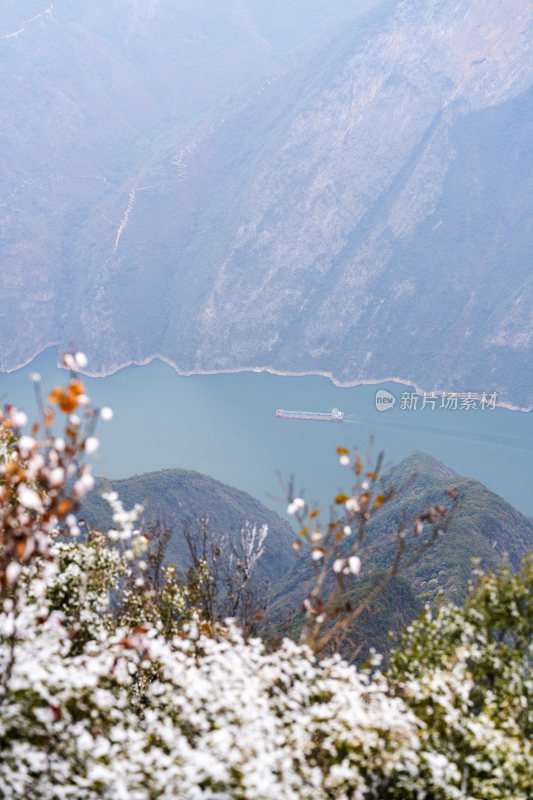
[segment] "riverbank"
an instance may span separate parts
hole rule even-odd
[[[376,386],[368,383],[350,388],[336,386],[329,376],[281,376],[271,369],[233,370],[233,374],[181,375],[157,356],[144,366],[130,365],[105,378],[85,376],[86,390],[96,407],[109,406],[114,410],[113,422],[98,427],[101,445],[94,459],[94,473],[114,479],[174,467],[195,470],[242,489],[282,513],[287,505],[271,498],[284,495],[276,476],[278,470],[286,482],[292,474],[297,478],[296,491],[306,488],[305,498],[324,503],[349,486],[350,472],[337,462],[336,446],[365,448],[372,437],[375,454],[383,450],[391,466],[417,449],[427,452],[459,473],[477,478],[525,514],[533,514],[530,488],[533,447],[533,415],[511,413],[502,408],[479,413],[435,408],[402,409],[400,393],[411,390],[396,383],[383,383],[380,387],[396,395],[397,403],[387,414],[378,412],[375,402]],[[66,381],[68,373],[57,368],[57,348],[50,348],[25,368],[9,375],[0,375],[0,395],[34,418],[36,411],[33,383],[27,378],[30,371],[41,373],[44,390]],[[275,408],[304,408],[323,410],[341,407],[347,420],[343,426],[283,421],[275,416]]]
[[[89,378],[107,378],[126,368],[133,366],[146,366],[155,360],[162,362],[171,368],[181,377],[189,377],[197,375],[215,375],[249,373],[265,373],[282,377],[323,377],[332,382],[335,387],[348,389],[360,386],[372,386],[387,383],[394,383],[412,388],[419,396],[425,393],[456,391],[446,389],[424,388],[410,379],[393,376],[386,376],[378,378],[368,378],[351,381],[341,381],[328,371],[283,371],[270,367],[258,365],[233,368],[206,370],[183,370],[174,361],[159,353],[155,353],[141,360],[134,359],[120,363],[106,370],[92,370],[86,369],[81,372]],[[58,347],[57,343],[52,342],[46,345],[35,353],[31,358],[16,367],[4,370],[8,374],[12,373],[29,365],[32,361],[51,347]],[[504,401],[496,401],[496,407],[515,412],[528,413],[533,411],[533,406],[523,407]]]

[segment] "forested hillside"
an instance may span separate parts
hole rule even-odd
[[[299,531],[299,540],[312,543],[306,563],[322,562],[325,598],[309,593],[304,602],[305,619],[299,645],[287,638],[270,638],[267,646],[220,611],[212,588],[217,576],[205,559],[196,560],[184,577],[161,559],[161,552],[139,523],[140,508],[126,509],[115,491],[106,494],[113,513],[109,530],[81,531],[80,506],[94,486],[89,457],[99,449],[93,422],[111,418],[110,408],[94,408],[74,370],[87,362],[82,354],[67,354],[65,364],[73,371],[66,386],[55,386],[35,425],[14,405],[3,406],[0,424],[0,796],[10,800],[80,800],[138,799],[269,800],[275,795],[293,800],[454,800],[462,794],[477,800],[531,797],[533,712],[530,701],[533,622],[533,563],[531,554],[518,574],[505,566],[482,576],[462,607],[447,604],[426,613],[406,629],[387,666],[375,652],[366,668],[347,663],[336,650],[320,658],[316,627],[348,623],[356,597],[335,599],[336,587],[346,577],[363,589],[373,573],[364,545],[375,546],[367,521],[379,521],[383,511],[421,478],[420,489],[437,490],[440,481],[457,477],[424,454],[415,454],[392,475],[396,496],[380,480],[381,459],[369,470],[360,455],[338,448],[355,479],[351,496],[339,495],[333,501],[344,517],[330,518],[331,540],[319,533],[321,509],[310,508],[302,497],[290,497],[287,512],[299,522],[305,515],[318,529]],[[433,544],[452,529],[467,479],[457,479],[446,489],[446,502],[416,513],[413,531],[405,519],[396,538],[400,552],[413,536],[423,541],[426,525]],[[508,522],[532,525],[498,503]],[[243,572],[236,571],[229,589],[241,591]],[[417,465],[422,473],[407,485],[403,477]],[[338,547],[355,539],[345,558]],[[40,376],[33,374],[38,398]]]
[[[183,529],[188,525],[193,536],[201,537],[200,522],[207,515],[210,534],[229,534],[236,538],[246,523],[260,527],[267,524],[269,531],[265,544],[265,551],[257,565],[257,577],[262,581],[277,582],[296,560],[292,545],[293,536],[289,523],[250,495],[199,473],[188,470],[173,469],[161,471],[109,482],[98,479],[94,490],[85,500],[84,511],[88,523],[104,529],[112,525],[112,510],[99,493],[104,490],[115,490],[126,506],[131,508],[137,503],[143,504],[142,522],[147,530],[151,524],[166,526],[172,530],[165,558],[184,568],[191,562]]]
[[[390,649],[389,632],[399,633],[423,608],[426,602],[434,603],[438,597],[463,604],[477,569],[490,570],[505,562],[518,571],[523,555],[533,548],[533,522],[473,478],[463,477],[425,453],[414,452],[384,476],[384,483],[393,495],[369,522],[360,556],[365,566],[361,581],[354,586],[354,596],[363,597],[383,575],[393,560],[398,529],[405,520],[411,520],[409,531],[413,529],[415,519],[424,509],[446,503],[448,489],[452,484],[459,494],[444,534],[406,571],[396,576],[347,635],[347,640],[356,642],[360,659],[373,647],[382,653]],[[112,510],[99,494],[104,489],[116,491],[127,507],[143,503],[142,524],[147,531],[151,524],[162,524],[172,530],[164,560],[175,563],[183,569],[192,562],[183,529],[186,525],[199,542],[202,536],[201,521],[207,514],[211,535],[228,534],[237,543],[240,529],[247,523],[269,527],[264,553],[257,563],[255,587],[268,607],[265,631],[270,637],[281,631],[297,637],[303,620],[301,606],[312,580],[313,568],[305,549],[296,554],[292,546],[298,538],[298,531],[250,495],[195,472],[175,469],[135,476],[109,483],[98,479],[95,489],[84,501],[84,515],[88,524],[105,529],[112,525]]]
[[[522,514],[473,478],[459,476],[455,472],[425,453],[416,452],[402,461],[384,479],[392,494],[381,510],[376,512],[366,529],[364,542],[359,554],[365,566],[360,582],[354,586],[353,597],[360,599],[382,580],[393,559],[398,542],[396,536],[403,523],[408,522],[406,532],[413,543],[424,539],[423,530],[418,537],[413,536],[415,521],[422,510],[447,503],[450,485],[457,491],[457,498],[443,533],[413,565],[396,577],[346,635],[352,647],[344,650],[347,655],[357,646],[359,657],[368,655],[371,647],[383,653],[390,649],[389,630],[397,634],[422,611],[425,604],[443,600],[463,604],[478,570],[488,571],[506,562],[512,570],[519,570],[523,556],[533,549],[533,519]],[[304,555],[274,587],[270,608],[272,616],[285,632],[297,637],[303,620],[300,603],[312,582],[313,567]],[[287,610],[290,606],[295,616],[288,621]]]
[[[533,9],[529,0],[462,0],[451,5],[429,0],[378,3],[365,15],[349,20],[351,5],[341,0],[322,6],[322,28],[316,4],[266,13],[266,5],[226,1],[212,20],[206,4],[99,3],[84,7],[61,1],[46,9],[27,1],[28,17],[16,23],[18,5],[11,3],[0,40],[5,95],[13,111],[4,130],[0,208],[4,253],[1,368],[10,369],[26,361],[47,344],[76,342],[85,350],[96,373],[160,354],[183,371],[265,368],[325,372],[346,383],[393,376],[425,387],[494,393],[518,406],[531,407],[532,293],[529,255],[533,247],[532,156]],[[300,17],[305,18],[289,36],[290,24]]]

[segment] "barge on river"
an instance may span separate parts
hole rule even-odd
[[[329,412],[294,411],[280,409],[276,410],[275,415],[282,418],[315,421],[338,422],[342,422],[344,418],[343,412],[336,408],[334,408]]]

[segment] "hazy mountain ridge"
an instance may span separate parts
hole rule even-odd
[[[384,653],[390,648],[389,631],[397,633],[423,610],[425,602],[433,602],[441,592],[445,601],[462,604],[475,577],[474,569],[493,570],[506,561],[513,570],[518,570],[523,556],[533,549],[533,518],[523,515],[504,500],[475,479],[459,475],[441,462],[426,453],[416,451],[404,459],[387,474],[387,484],[395,489],[394,495],[373,518],[366,529],[365,544],[360,552],[363,568],[354,594],[364,593],[375,577],[390,566],[395,548],[394,535],[401,521],[411,519],[431,505],[441,503],[450,505],[447,489],[452,485],[457,488],[458,496],[456,506],[445,533],[404,573],[394,579],[383,595],[377,598],[369,614],[360,619],[351,634],[363,645],[363,653],[367,655],[371,646]],[[295,610],[296,618],[287,624],[286,630],[297,631],[303,617],[299,613],[300,603],[310,584],[312,568],[305,555],[274,585],[270,611],[275,619],[286,619],[289,607]],[[413,540],[413,531],[408,529],[407,538]],[[422,535],[416,542],[428,535],[426,530]]]
[[[41,318],[29,333],[12,338],[2,355],[5,368],[28,357],[28,342],[75,341],[88,352],[92,366],[104,372],[159,353],[186,372],[264,366],[281,371],[328,371],[344,383],[392,375],[429,387],[496,392],[517,405],[531,405],[532,297],[529,254],[533,245],[532,169],[533,105],[533,10],[526,0],[502,4],[492,0],[465,0],[445,5],[434,0],[408,0],[378,7],[363,23],[356,22],[305,65],[264,84],[260,92],[230,105],[187,133],[161,119],[156,149],[139,140],[138,173],[117,175],[111,191],[93,198],[67,248],[69,261],[84,268],[79,272],[66,265],[57,290],[53,263],[66,262],[58,232],[50,229],[50,269],[45,280],[35,275],[26,303]],[[29,255],[24,279],[18,265],[21,230],[14,237],[10,298],[27,291],[37,254]],[[5,329],[17,329],[12,315],[5,312]]]
[[[516,571],[523,555],[533,548],[533,519],[519,512],[503,499],[473,478],[460,475],[427,453],[415,451],[390,470],[385,477],[386,484],[394,489],[394,495],[368,525],[365,547],[369,550],[361,559],[373,567],[384,568],[390,563],[394,546],[394,535],[401,520],[413,518],[433,504],[451,505],[446,489],[456,485],[459,495],[452,520],[445,534],[404,576],[414,597],[430,598],[443,591],[447,600],[463,602],[472,574],[472,558],[478,558],[481,569],[488,570],[507,560]],[[168,556],[181,565],[187,562],[187,546],[181,532],[185,523],[194,526],[203,515],[208,514],[212,532],[237,534],[244,524],[268,525],[269,532],[260,572],[274,583],[272,590],[285,608],[291,596],[297,607],[305,591],[302,586],[311,574],[311,562],[307,557],[297,558],[292,547],[295,535],[289,523],[249,494],[193,470],[167,469],[108,482],[98,478],[96,489],[84,501],[83,512],[89,523],[105,528],[111,526],[111,511],[98,492],[111,489],[117,491],[126,508],[142,502],[144,524],[161,523],[173,529]]]
[[[89,4],[74,4],[61,0],[51,4],[41,0],[5,0],[0,23],[1,106],[0,229],[4,265],[0,279],[3,302],[0,318],[3,345],[0,354],[0,369],[10,370],[29,360],[46,345],[75,339],[82,344],[96,326],[108,338],[97,365],[106,371],[116,360],[114,336],[121,323],[115,297],[109,298],[106,309],[92,301],[88,310],[82,310],[85,281],[93,256],[97,279],[91,288],[99,295],[108,272],[117,268],[108,262],[122,231],[132,192],[142,189],[141,174],[170,147],[175,152],[198,136],[198,128],[210,127],[209,117],[220,118],[219,106],[235,93],[246,94],[259,80],[300,57],[326,36],[327,30],[377,0],[361,0],[355,9],[351,0],[333,0],[325,10],[318,0],[297,0],[289,7],[277,0],[264,4],[247,0],[225,0],[214,5],[207,0],[183,0],[168,5],[146,0],[124,3],[119,0],[97,0]],[[126,361],[136,356],[130,330]],[[171,166],[172,179],[180,178],[179,167]],[[146,355],[151,340],[138,347]],[[297,22],[299,37],[292,36]]]
[[[500,6],[477,4],[464,3],[437,14],[435,3],[403,3],[389,17],[376,10],[366,25],[347,31],[304,68],[277,81],[256,101],[227,119],[187,158],[187,180],[172,188],[167,181],[142,195],[120,246],[115,267],[126,272],[154,258],[159,274],[143,274],[160,288],[157,302],[173,308],[158,328],[154,349],[185,370],[265,366],[281,370],[329,371],[344,382],[395,375],[431,387],[498,392],[522,404],[531,403],[530,387],[521,383],[530,354],[530,324],[523,326],[531,307],[528,291],[529,259],[523,258],[533,234],[528,218],[531,194],[525,143],[531,137],[531,93],[522,91],[531,81],[531,34],[520,15],[504,17],[508,27],[501,31]],[[133,338],[125,327],[115,331],[114,342],[128,341],[117,360],[123,361]],[[146,336],[134,336],[136,357],[140,359]],[[132,304],[149,289],[127,288]],[[105,297],[114,297],[120,279],[115,273]],[[517,163],[511,179],[503,182],[509,160]],[[468,10],[471,18],[464,31],[461,25]],[[518,47],[520,33],[526,31],[529,37]],[[505,273],[500,262],[514,258]],[[95,353],[103,340],[100,335],[93,344]]]
[[[433,504],[450,503],[446,490],[452,484],[458,489],[457,507],[446,533],[403,575],[397,577],[375,604],[370,620],[363,619],[357,629],[358,639],[366,641],[365,648],[379,646],[381,653],[389,648],[387,635],[390,629],[398,631],[442,591],[446,600],[463,603],[473,573],[473,558],[477,558],[480,569],[489,570],[506,561],[517,571],[523,555],[533,548],[533,519],[522,514],[473,478],[462,476],[428,454],[416,450],[388,472],[386,481],[396,492],[369,524],[361,557],[363,568],[357,591],[363,591],[376,572],[389,566],[393,557],[395,532],[402,518],[410,519]],[[237,535],[244,523],[269,526],[264,555],[258,562],[257,577],[270,583],[270,613],[273,620],[286,620],[283,630],[297,629],[300,610],[312,573],[312,563],[307,552],[297,558],[292,547],[296,535],[288,522],[248,494],[192,470],[168,469],[108,482],[99,479],[96,488],[84,501],[82,512],[89,523],[105,529],[112,526],[111,511],[98,492],[111,488],[117,491],[127,509],[139,502],[145,504],[144,524],[161,523],[173,529],[166,558],[183,567],[188,563],[187,545],[181,531],[186,523],[194,533],[198,520],[207,512],[211,532]]]
[[[522,556],[533,548],[533,519],[519,512],[503,499],[473,478],[459,475],[428,454],[417,451],[404,459],[386,475],[387,485],[394,487],[394,495],[374,517],[367,527],[364,561],[374,568],[385,568],[390,564],[395,546],[394,536],[401,521],[411,519],[435,503],[450,506],[447,490],[451,485],[456,486],[459,495],[452,519],[445,533],[403,577],[408,581],[414,596],[432,599],[442,590],[447,601],[463,602],[472,574],[472,558],[478,558],[481,570],[491,570],[506,560],[515,571],[519,568]],[[283,598],[294,591],[301,592],[300,584],[311,577],[311,568],[304,558],[300,560],[280,582],[278,587],[279,597]]]
[[[260,580],[276,581],[289,569],[294,560],[294,552],[292,548],[293,535],[289,523],[249,494],[195,471],[180,469],[167,469],[108,482],[98,478],[94,491],[85,499],[83,510],[89,524],[106,530],[113,525],[110,507],[100,496],[100,492],[112,490],[117,491],[126,508],[132,508],[137,502],[145,506],[140,521],[146,527],[151,524],[168,526],[173,531],[167,551],[167,559],[183,567],[189,563],[189,554],[183,531],[184,526],[189,525],[192,533],[198,530],[198,523],[205,514],[209,520],[209,529],[212,534],[228,534],[237,536],[246,523],[257,526],[268,525],[269,533],[265,542],[265,551],[258,564],[257,572]]]

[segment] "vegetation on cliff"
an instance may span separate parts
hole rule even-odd
[[[518,575],[506,569],[482,577],[463,608],[447,604],[434,614],[429,610],[407,630],[387,672],[381,669],[378,655],[363,669],[347,664],[336,652],[320,659],[312,653],[324,631],[317,616],[335,611],[351,581],[366,570],[363,551],[353,544],[365,540],[367,519],[390,499],[379,490],[379,464],[367,474],[360,459],[340,453],[357,475],[351,495],[336,497],[340,513],[316,536],[302,529],[299,541],[309,541],[311,560],[318,565],[306,605],[305,639],[298,645],[287,638],[269,650],[259,639],[246,637],[233,620],[222,620],[202,601],[213,577],[201,553],[184,580],[161,561],[160,539],[151,539],[136,525],[142,508],[126,511],[115,492],[109,492],[113,526],[81,536],[77,511],[93,482],[86,459],[98,446],[93,425],[111,412],[93,408],[74,372],[66,388],[56,387],[42,406],[43,419],[26,434],[26,416],[11,405],[3,410],[0,525],[0,797],[38,800],[91,798],[265,800],[278,796],[288,800],[364,800],[372,798],[447,800],[469,798],[531,797],[530,777],[533,771],[531,680],[533,563],[528,559]],[[420,549],[426,527],[444,531],[454,512],[434,506],[417,514],[413,522],[398,530],[395,560]],[[291,496],[289,508],[296,516],[319,520],[319,510],[307,508],[301,498]],[[252,570],[262,547],[261,535],[250,543],[248,565]],[[333,619],[351,618],[353,608],[337,609]],[[84,358],[67,354],[66,364],[74,370]],[[54,432],[55,418],[65,415],[63,432]],[[413,533],[418,538],[411,549],[401,543]],[[345,536],[351,541],[348,552],[337,550]],[[449,487],[448,497],[455,503],[456,487]]]

